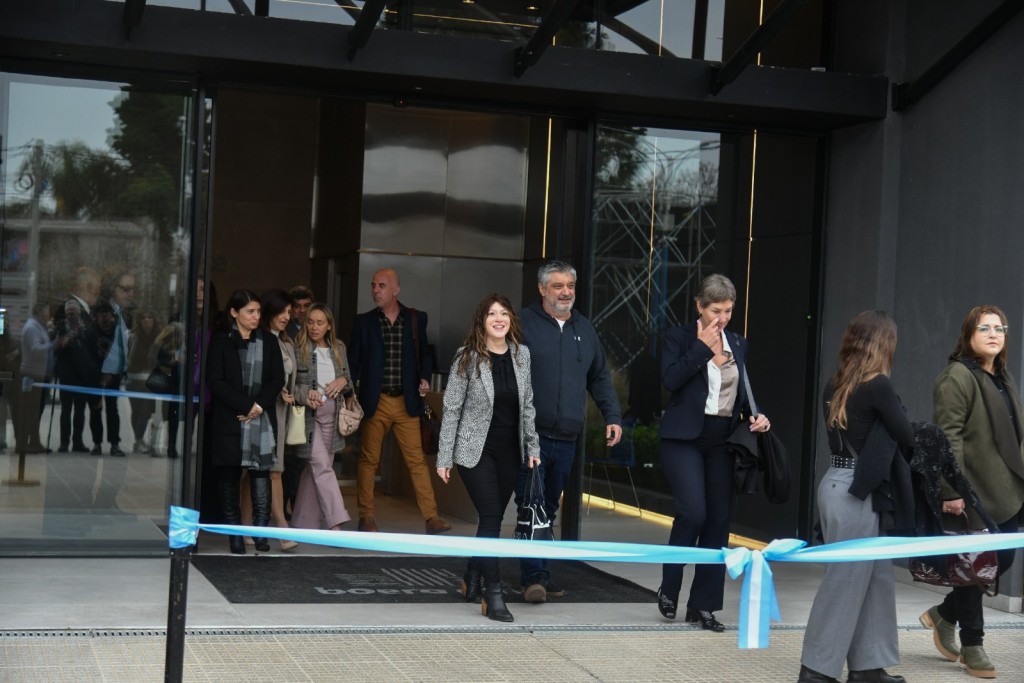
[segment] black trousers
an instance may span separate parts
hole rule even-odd
[[[60,445],[65,448],[72,444],[80,446],[83,442],[86,409],[88,402],[88,395],[81,393],[62,390],[59,395],[60,399],[61,411],[59,424],[60,428]]]
[[[458,470],[479,516],[477,538],[499,538],[504,513],[512,496],[521,463],[518,434],[502,442],[502,446],[495,448],[485,447],[480,460],[476,466],[470,468],[459,465]],[[499,562],[497,557],[472,557],[469,566],[479,569],[487,585],[500,582]]]
[[[982,599],[984,590],[978,586],[954,587],[938,608],[940,616],[948,622],[960,625],[960,641],[963,646],[983,645],[984,635],[984,625]],[[1015,549],[997,551],[1000,576],[1008,570],[1014,561]],[[1016,533],[1018,529],[1017,517],[1016,516],[998,525],[1001,533]]]
[[[731,432],[733,421],[729,418],[705,416],[703,431],[696,440],[661,439],[661,467],[674,499],[674,518],[669,540],[671,546],[719,549],[727,546],[734,496],[734,478],[735,458],[726,448],[725,441]],[[722,564],[697,564],[687,603],[689,609],[715,611],[723,607],[725,568]],[[661,589],[668,597],[678,600],[683,574],[683,564],[664,564]]]

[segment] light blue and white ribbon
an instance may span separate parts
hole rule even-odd
[[[200,530],[216,533],[281,539],[344,548],[407,554],[519,558],[524,557],[564,560],[647,563],[724,564],[733,580],[743,576],[739,617],[739,648],[765,648],[769,646],[770,622],[782,620],[769,561],[822,563],[868,561],[1008,549],[1024,547],[1024,533],[923,537],[882,537],[857,539],[813,547],[798,539],[777,539],[761,550],[739,548],[719,550],[646,544],[569,541],[531,541],[515,539],[489,539],[455,536],[426,536],[418,534],[373,533],[207,524],[200,523],[198,511],[172,506],[170,513],[169,544],[171,548],[183,548],[195,543]]]
[[[63,392],[76,393],[105,397],[122,397],[153,400],[157,401],[182,403],[186,400],[182,394],[169,394],[111,389],[41,382],[32,382],[30,386],[59,390]],[[198,401],[195,397],[192,401]]]

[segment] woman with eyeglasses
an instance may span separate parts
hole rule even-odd
[[[1017,532],[1018,516],[1024,502],[1024,457],[1022,453],[1021,398],[1007,367],[1007,317],[997,306],[985,305],[973,308],[963,320],[960,337],[947,365],[937,378],[934,387],[934,420],[948,437],[961,470],[977,494],[982,505],[1004,533]],[[996,672],[983,647],[984,631],[981,588],[977,586],[954,587],[942,603],[927,610],[920,618],[922,624],[933,629],[933,640],[940,653],[948,660],[963,663],[970,675],[981,678],[996,678]],[[956,516],[965,513],[964,500],[944,482],[943,513]],[[1014,550],[998,551],[1000,575],[1012,565]],[[966,509],[971,529],[984,529],[985,525],[975,510]],[[948,516],[948,528],[957,528],[959,522]],[[958,645],[956,626],[960,627]]]

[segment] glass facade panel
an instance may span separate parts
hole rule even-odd
[[[110,552],[166,549],[166,539],[158,527],[181,489],[181,421],[185,419],[183,362],[186,337],[184,285],[191,251],[193,94],[187,90],[161,91],[132,85],[0,74],[0,120],[3,144],[0,187],[0,234],[3,243],[0,305],[4,314],[2,372],[0,527],[0,552]],[[146,381],[155,372],[162,383]]]
[[[601,125],[597,138],[594,212],[592,302],[590,316],[605,349],[624,414],[624,443],[609,451],[604,443],[604,422],[591,403],[585,447],[588,462],[630,466],[644,507],[671,515],[670,498],[660,471],[658,429],[666,396],[661,386],[659,363],[663,332],[690,319],[696,287],[704,275],[723,271],[723,263],[731,258],[733,226],[723,225],[718,213],[721,140],[720,134]],[[624,470],[610,467],[611,478],[626,481]]]

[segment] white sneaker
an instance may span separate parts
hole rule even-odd
[[[135,452],[141,454],[147,454],[151,452],[152,448],[150,444],[144,439],[136,442],[134,449]]]

